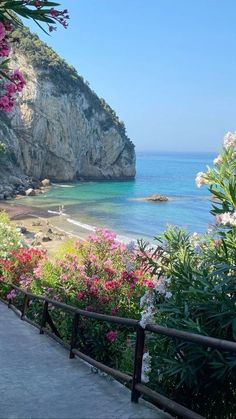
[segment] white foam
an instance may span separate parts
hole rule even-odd
[[[57,211],[48,210],[48,213],[59,215],[66,216],[68,216],[68,214]]]
[[[73,188],[76,186],[74,185],[60,184],[58,184],[52,183],[52,187],[53,186],[64,188]]]
[[[73,219],[67,218],[67,221],[70,223],[82,228],[86,230],[95,232],[97,227],[83,223],[80,222]],[[138,241],[133,238],[127,237],[128,236],[117,235],[117,236],[116,240],[125,244],[127,244],[134,240],[135,244]]]
[[[94,226],[83,223],[80,222],[73,219],[67,218],[67,221],[72,224],[76,225],[84,229],[90,231],[94,231],[95,233],[96,227],[94,227]]]

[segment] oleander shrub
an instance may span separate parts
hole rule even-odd
[[[228,133],[225,137],[222,153],[214,160],[214,167],[198,174],[196,180],[198,186],[207,185],[212,196],[212,213],[214,217],[214,223],[204,235],[192,234],[176,227],[170,227],[160,236],[156,238],[157,248],[147,257],[145,243],[140,242],[140,261],[147,266],[155,282],[155,287],[144,294],[142,301],[143,309],[141,323],[145,328],[146,323],[154,321],[166,326],[213,337],[236,341],[236,181],[235,177],[236,163],[235,154],[236,134]],[[236,361],[235,354],[164,337],[152,337],[148,339],[149,359],[148,378],[152,387],[209,418],[234,418],[236,413]]]
[[[10,224],[10,221],[8,216],[4,211],[0,212],[0,259],[3,258],[7,258],[9,254],[9,252],[20,247],[21,245],[21,239],[19,234],[14,226]],[[1,270],[1,266],[0,264],[0,268]]]
[[[126,245],[117,241],[115,233],[105,229],[97,229],[95,234],[89,236],[86,241],[70,241],[62,246],[63,251],[59,251],[60,258],[53,262],[42,260],[34,271],[34,279],[30,286],[32,292],[46,295],[51,298],[64,302],[88,311],[92,311],[124,317],[140,318],[140,298],[149,285],[149,274],[143,272],[137,259],[137,252],[132,244]],[[100,322],[82,317],[80,321],[78,343],[81,349],[86,353],[110,365],[117,366],[122,357],[120,352],[128,346],[133,347],[131,343],[133,341],[132,330],[112,324]],[[53,308],[52,316],[62,336],[68,340],[71,334],[71,317]]]

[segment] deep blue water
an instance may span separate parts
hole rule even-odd
[[[60,217],[60,225],[68,223],[67,219],[76,221],[78,225],[70,223],[70,227],[74,229],[81,228],[82,224],[87,224],[87,229],[91,226],[106,226],[116,231],[120,234],[130,237],[140,237],[151,238],[165,229],[167,224],[173,224],[186,227],[191,231],[203,232],[211,221],[209,195],[206,187],[198,189],[195,184],[195,177],[197,172],[206,170],[206,165],[211,165],[215,155],[211,153],[163,153],[137,152],[137,175],[135,181],[111,182],[79,182],[75,184],[66,184],[53,186],[49,192],[43,195],[27,198],[22,203],[46,208],[50,210],[58,210],[58,206],[64,204],[67,217]],[[155,193],[164,194],[172,199],[168,202],[148,202],[132,200],[150,195]]]

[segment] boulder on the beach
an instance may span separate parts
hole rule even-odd
[[[52,241],[52,238],[50,236],[44,235],[42,237],[42,242],[47,242]]]
[[[50,180],[49,179],[45,179],[41,181],[41,185],[44,187],[46,187],[50,186]]]
[[[32,188],[30,188],[25,191],[26,196],[35,196],[35,190]]]
[[[23,234],[26,234],[28,232],[26,227],[22,225],[16,225],[16,227],[17,231],[18,231]]]
[[[42,226],[42,222],[39,220],[34,221],[32,222],[32,226]]]

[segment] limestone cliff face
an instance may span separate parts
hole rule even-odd
[[[27,85],[20,97],[14,111],[11,116],[0,115],[0,139],[8,144],[10,152],[2,160],[0,174],[7,171],[7,165],[10,172],[21,172],[36,179],[49,178],[54,180],[67,181],[78,179],[126,179],[135,177],[135,157],[134,146],[125,133],[124,125],[120,122],[112,109],[90,89],[80,76],[76,74],[74,69],[69,66],[35,36],[29,35],[29,31],[25,29],[24,45],[14,49],[14,66],[20,68],[27,76]]]

